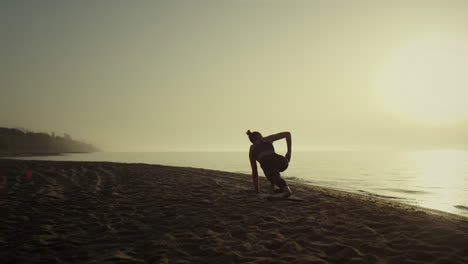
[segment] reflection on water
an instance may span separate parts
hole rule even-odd
[[[405,152],[335,151],[299,152],[293,153],[292,161],[288,169],[283,175],[288,179],[301,181],[307,183],[349,191],[390,198],[394,198],[399,201],[468,216],[468,152],[457,150],[440,150],[436,151]],[[250,166],[247,152],[224,152],[214,153],[210,152],[162,153],[118,153],[100,152],[87,154],[74,154],[61,156],[25,158],[26,159],[76,160],[83,161],[107,161],[133,163],[144,163],[194,167],[245,173],[250,173]]]
[[[468,206],[467,200],[468,192],[468,188],[467,184],[468,178],[468,166],[467,153],[462,151],[450,150],[444,150],[442,151],[430,151],[414,153],[408,157],[417,171],[415,178],[408,181],[413,185],[421,189],[431,190],[431,192],[423,194],[423,198],[419,199],[418,204],[422,206],[447,211],[455,211],[452,209],[460,209],[456,206]]]

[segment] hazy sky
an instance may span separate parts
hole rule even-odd
[[[267,134],[291,130],[295,149],[322,148],[328,146],[355,145],[385,145],[439,147],[468,147],[468,44],[468,1],[327,1],[222,0],[204,1],[114,1],[1,1],[0,6],[0,59],[0,126],[28,128],[33,131],[67,133],[110,151],[216,150],[248,149],[249,143],[244,131],[251,129]]]

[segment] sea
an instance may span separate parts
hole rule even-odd
[[[312,151],[294,152],[288,169],[282,175],[286,181],[293,181],[398,201],[404,203],[443,211],[468,217],[468,151],[445,149],[443,150],[408,151]],[[96,152],[92,153],[64,154],[59,156],[46,156],[22,157],[16,159],[50,160],[81,161],[104,161],[130,163],[141,163],[200,168],[250,174],[251,170],[247,152]],[[259,175],[263,174],[259,166]]]

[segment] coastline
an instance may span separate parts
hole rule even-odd
[[[0,158],[5,159],[17,157],[25,157],[44,156],[62,156],[66,154],[71,154],[90,153],[94,153],[92,152],[24,152],[20,153],[16,152],[7,153],[3,152],[0,152]]]
[[[55,152],[51,153],[47,153],[42,152],[38,153],[0,153],[0,158],[9,159],[7,158],[22,157],[26,157],[43,156],[60,156],[64,154],[64,153]]]
[[[415,154],[419,161],[415,163],[413,159],[407,160],[413,154],[405,152],[385,152],[373,153],[370,158],[368,152],[362,151],[354,153],[332,152],[327,153],[319,152],[296,152],[294,163],[282,176],[287,181],[293,180],[302,183],[383,198],[414,205],[435,209],[468,217],[468,197],[465,192],[468,187],[468,164],[462,160],[468,159],[468,151],[447,163],[443,162],[445,155],[459,155],[455,153],[448,153],[444,152],[430,155],[423,153]],[[158,164],[173,166],[201,168],[226,171],[238,173],[250,174],[250,168],[244,152],[153,152],[98,152],[75,154],[65,154],[58,156],[46,156],[14,157],[10,159],[73,161],[93,161]],[[462,168],[447,174],[451,166],[461,166]],[[409,162],[407,167],[403,171],[399,166],[404,162]],[[434,171],[429,168],[436,164],[441,165]],[[441,178],[437,177],[436,173],[446,176]],[[347,161],[356,160],[356,163]],[[394,161],[387,162],[389,158]],[[440,183],[438,179],[444,179]]]
[[[249,175],[213,170],[129,163],[15,160],[0,159],[0,175],[3,179],[0,191],[0,206],[7,210],[7,217],[1,220],[0,254],[8,263],[18,261],[36,262],[50,260],[87,262],[172,263],[177,261],[195,263],[448,263],[466,263],[468,259],[468,218],[457,215],[363,195],[292,182],[290,184],[295,196],[305,201],[267,201],[253,193]],[[264,193],[269,188],[266,179],[261,176],[260,185]],[[24,174],[26,170],[32,171],[30,177]]]

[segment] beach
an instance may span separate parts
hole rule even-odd
[[[294,196],[303,200],[270,201],[254,193],[250,175],[203,169],[142,164],[99,162],[0,160],[0,206],[2,213],[0,220],[0,257],[3,263],[468,263],[468,218],[373,197],[290,182]],[[261,176],[260,183],[262,194],[267,192],[269,183]]]

